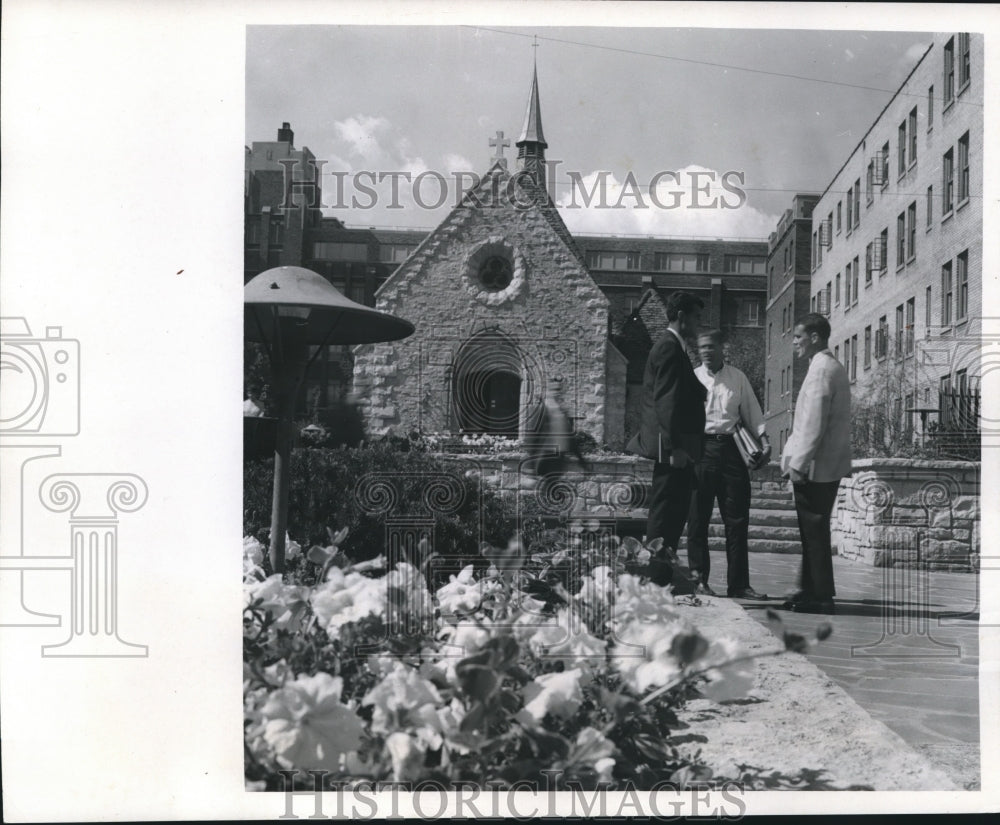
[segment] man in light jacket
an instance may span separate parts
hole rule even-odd
[[[824,316],[810,312],[797,323],[792,337],[796,357],[809,359],[809,367],[799,392],[794,411],[793,429],[782,455],[782,472],[792,483],[803,551],[799,592],[793,594],[785,606],[797,612],[833,614],[835,610],[833,599],[835,593],[830,532],[830,520],[840,480],[852,472],[850,383],[845,368],[829,351],[830,324]]]

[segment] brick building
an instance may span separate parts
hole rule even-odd
[[[761,398],[769,438],[780,454],[792,429],[792,403],[805,376],[807,364],[796,360],[790,343],[795,320],[809,311],[811,283],[811,238],[813,209],[819,199],[819,195],[797,194],[790,209],[786,210],[768,241],[766,329],[765,333],[764,388]]]
[[[968,409],[955,410],[952,395],[957,389],[965,399],[978,390],[982,305],[983,37],[972,33],[939,34],[819,198],[812,215],[810,309],[828,314],[832,329],[830,348],[845,365],[852,383],[856,442],[904,442],[920,432],[923,417],[945,423]],[[777,318],[776,305],[767,322],[772,325]]]

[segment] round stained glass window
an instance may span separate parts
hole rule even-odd
[[[491,292],[498,292],[507,288],[512,280],[512,266],[509,260],[501,256],[494,255],[486,259],[479,270],[479,278],[485,289]]]

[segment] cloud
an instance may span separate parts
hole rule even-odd
[[[593,172],[579,177],[569,186],[560,188],[556,203],[568,228],[575,233],[764,239],[774,230],[781,215],[767,213],[749,205],[739,176],[694,165],[676,171],[676,175],[664,174],[654,182],[627,176],[621,181],[612,173]]]
[[[334,131],[340,141],[347,144],[350,154],[365,158],[382,153],[377,133],[385,133],[389,127],[389,123],[385,118],[362,115],[356,115],[334,123]]]

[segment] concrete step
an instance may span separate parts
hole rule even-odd
[[[752,553],[768,553],[801,554],[801,543],[797,540],[793,541],[789,540],[773,539],[750,538],[747,549]],[[709,537],[709,549],[713,551],[725,551],[725,539],[721,537]],[[680,542],[680,551],[686,554],[686,538],[682,538]],[[682,560],[686,559],[686,555],[681,555]]]
[[[787,500],[774,498],[764,497],[759,494],[751,493],[751,504],[753,508],[764,510],[773,510],[795,512],[794,503],[790,495]]]
[[[768,526],[798,528],[797,516],[794,510],[760,509],[752,507],[750,511],[750,526]],[[723,524],[721,516],[715,508],[710,524]]]
[[[783,540],[799,540],[800,534],[797,526],[784,526],[762,525],[754,524],[752,520],[748,530],[750,539]],[[709,524],[709,537],[715,537],[724,536],[724,525],[720,522]]]

